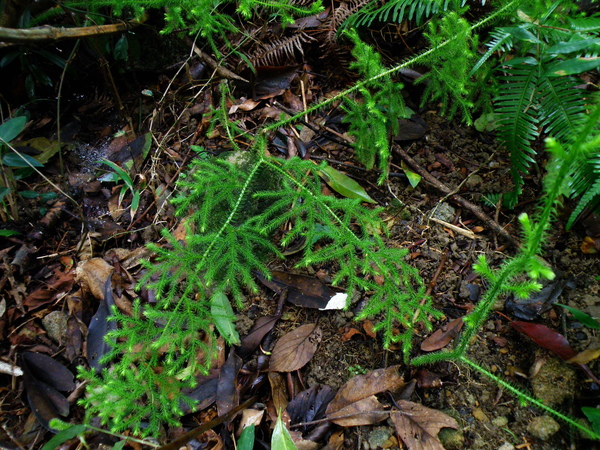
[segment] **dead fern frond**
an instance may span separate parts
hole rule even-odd
[[[341,3],[332,13],[328,22],[326,22],[327,32],[323,46],[329,48],[333,47],[336,43],[336,37],[338,29],[345,20],[364,6],[371,2],[371,0],[350,0]]]
[[[252,56],[251,61],[255,66],[266,65],[276,65],[280,64],[285,60],[296,60],[296,56],[295,52],[298,51],[304,57],[303,45],[316,40],[303,32],[301,32],[289,37],[284,37],[280,39],[272,39],[270,43],[266,44],[262,43],[262,48]]]

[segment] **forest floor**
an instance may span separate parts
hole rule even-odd
[[[194,77],[200,63],[192,57],[178,74],[169,66],[142,71],[132,68],[114,76],[118,99],[111,85],[98,77],[83,83],[94,63],[81,69],[63,95],[59,125],[55,111],[33,103],[30,122],[20,141],[43,137],[55,142],[57,126],[61,129],[62,155],[52,157],[42,171],[68,194],[45,203],[39,198],[19,198],[18,215],[1,226],[21,233],[0,241],[2,273],[0,277],[0,359],[19,366],[17,355],[25,351],[47,354],[75,373],[78,365],[85,364],[87,326],[98,307],[106,279],[113,269],[120,277],[114,286],[119,308],[127,309],[137,294],[131,289],[140,275],[139,261],[149,256],[144,246],[149,242],[166,245],[159,232],[163,227],[174,231],[179,223],[168,200],[174,193],[176,179],[193,157],[218,154],[232,149],[220,127],[207,134],[209,109],[218,105],[219,80],[210,77],[210,69]],[[410,249],[409,263],[418,269],[444,318],[436,323],[439,330],[468,313],[487,287],[471,268],[482,253],[496,266],[515,253],[516,249],[489,225],[496,221],[515,239],[519,240],[518,214],[534,211],[540,194],[545,155],[541,151],[534,172],[527,178],[520,204],[512,211],[486,205],[484,195],[508,192],[512,186],[509,155],[496,146],[493,135],[441,117],[435,104],[419,110],[419,89],[406,79],[406,101],[419,115],[405,125],[413,134],[394,143],[395,149],[407,153],[422,170],[484,211],[493,221],[486,223],[470,209],[423,179],[415,189],[409,185],[403,170],[409,162],[395,151],[389,181],[378,186],[376,172],[363,170],[350,149],[338,142],[349,141],[340,108],[332,108],[306,119],[327,126],[328,132],[304,140],[301,145],[288,145],[281,139],[289,130],[272,137],[271,154],[286,158],[297,152],[316,161],[326,160],[336,169],[355,179],[383,209],[383,218],[390,231],[388,244]],[[348,310],[321,311],[285,303],[282,318],[274,329],[275,340],[300,325],[318,323],[322,333],[321,343],[303,369],[282,378],[288,387],[280,392],[289,402],[303,389],[324,384],[337,391],[352,377],[395,365],[406,384],[404,398],[451,416],[458,422],[458,429],[444,428],[439,437],[446,449],[549,449],[592,448],[596,445],[531,405],[526,405],[468,367],[449,362],[423,367],[406,366],[399,349],[384,350],[380,337],[371,331],[372,323],[353,320],[364,299],[355,298]],[[511,321],[530,313],[529,320],[562,333],[577,352],[600,346],[598,335],[552,304],[554,300],[600,318],[600,258],[581,249],[586,235],[600,236],[597,217],[593,218],[567,232],[560,216],[551,230],[544,256],[565,287],[560,296],[531,307],[505,299],[470,346],[470,358],[513,384],[531,392],[566,413],[582,419],[581,406],[598,406],[600,389],[585,373],[560,359],[511,327]],[[229,115],[251,133],[258,126],[280,116],[282,109],[298,111],[344,87],[344,74],[333,74],[316,55],[306,52],[306,64],[259,69],[261,96],[240,85],[228,103]],[[0,448],[38,448],[52,436],[37,421],[43,409],[19,377],[0,374]],[[314,448],[402,448],[390,419],[369,425],[346,427],[332,425],[315,438]],[[122,185],[99,180],[101,157],[123,164],[134,161],[136,187],[141,192],[139,208],[131,217],[132,192],[127,190],[120,200]],[[266,288],[258,295],[247,295],[245,309],[237,311],[239,332],[243,337],[261,316],[274,314],[279,297]],[[217,415],[212,405],[182,418],[182,429],[166,429],[163,443]],[[294,270],[293,258],[272,263],[272,269],[329,280],[335,267],[313,267],[306,271]],[[230,448],[221,427],[188,444],[188,448]],[[273,381],[260,384],[255,392],[272,420],[275,390]],[[35,174],[21,181],[20,191],[53,192],[54,188]],[[76,392],[67,392],[71,406],[70,420],[79,423],[83,416]],[[271,421],[264,418],[258,428],[258,441],[269,442]],[[108,437],[99,434],[87,437],[92,449],[112,443]],[[422,354],[421,344],[431,333],[416,335],[414,355]],[[591,372],[600,373],[597,362],[590,362]],[[453,345],[450,341],[432,344],[437,348]],[[389,407],[393,401],[383,395],[381,402]],[[77,448],[78,439],[61,448]],[[191,146],[202,146],[205,152],[199,154]],[[146,88],[153,96],[139,95]]]

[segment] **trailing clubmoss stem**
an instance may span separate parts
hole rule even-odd
[[[260,130],[260,134],[266,134],[283,126],[304,118],[307,115],[332,104],[344,98],[346,98],[356,91],[364,87],[369,83],[376,80],[393,74],[412,65],[417,64],[422,60],[448,45],[460,36],[447,40],[435,47],[433,47],[426,51],[369,79],[360,81],[351,87],[324,101],[307,109],[302,111],[297,114],[286,119],[281,120]],[[521,0],[512,0],[502,7],[470,27],[471,31],[484,26],[498,17],[503,15],[523,1]]]
[[[600,440],[600,434],[596,433],[592,430],[584,426],[569,416],[563,414],[553,408],[546,405],[523,390],[515,386],[482,367],[465,356],[460,356],[459,361],[485,376],[504,389],[517,397],[521,402],[528,403],[558,418],[589,437],[591,439]]]

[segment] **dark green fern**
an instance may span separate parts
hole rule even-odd
[[[344,23],[343,28],[350,29],[360,27],[368,27],[372,26],[374,22],[389,23],[400,23],[404,20],[414,20],[418,25],[422,25],[429,18],[447,11],[455,11],[461,8],[466,4],[467,0],[394,0],[388,1],[381,5],[382,1],[376,0],[366,6],[352,16]]]

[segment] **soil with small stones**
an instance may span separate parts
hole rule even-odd
[[[489,379],[462,364],[446,362],[424,367],[406,367],[399,349],[384,350],[379,336],[372,337],[355,318],[365,298],[355,298],[348,311],[314,311],[286,304],[281,322],[276,327],[277,337],[302,324],[318,322],[323,334],[320,346],[308,364],[299,371],[297,385],[308,387],[321,383],[337,389],[354,375],[397,364],[402,366],[405,381],[433,379],[432,386],[417,387],[409,399],[444,412],[459,420],[460,430],[443,430],[441,438],[446,449],[544,449],[595,448],[593,444],[558,420],[559,430],[549,436],[543,434],[555,424],[538,421],[545,413],[532,405],[524,405]],[[434,283],[432,294],[436,306],[446,316],[436,324],[437,328],[466,314],[488,288],[471,267],[484,254],[492,266],[499,266],[517,251],[468,211],[423,181],[413,189],[402,175],[399,158],[393,158],[393,175],[385,187],[376,186],[377,174],[336,165],[335,161],[357,164],[348,150],[334,145],[334,152],[324,153],[316,149],[314,155],[329,159],[332,165],[354,177],[385,209],[382,216],[390,228],[389,245],[410,248],[409,262],[416,267],[426,283]],[[77,363],[60,356],[65,350],[47,337],[40,320],[51,312],[65,308],[61,299],[15,321],[6,313],[16,314],[12,298],[26,296],[49,276],[51,270],[77,254],[82,224],[68,205],[60,217],[42,232],[37,224],[42,216],[39,204],[32,201],[21,204],[22,220],[4,225],[23,234],[2,241],[0,249],[6,274],[2,275],[2,357],[8,361],[21,350],[48,349],[72,369]],[[70,182],[91,221],[86,224],[96,257],[106,255],[109,249],[120,247],[135,249],[159,239],[159,228],[176,226],[172,208],[166,202],[159,213],[149,197],[143,197],[139,211],[150,211],[135,227],[127,215],[112,220],[110,201],[116,194],[88,180],[83,174],[96,170],[88,160],[90,151],[108,150],[114,134],[123,124],[114,104],[101,95],[75,100],[75,95],[67,110],[86,114],[85,104],[95,105],[77,136],[73,153],[66,153],[65,168],[87,182]],[[581,419],[581,407],[598,405],[600,387],[590,381],[584,372],[563,362],[512,328],[504,304],[500,303],[471,344],[468,357],[517,387],[543,395],[560,411]],[[509,156],[494,144],[493,136],[441,118],[434,109],[420,113],[430,128],[422,138],[400,145],[426,170],[450,188],[460,187],[460,195],[481,206],[486,195],[507,193],[512,187]],[[600,316],[600,258],[580,251],[585,230],[566,231],[560,219],[551,229],[543,258],[564,278],[574,278],[574,287],[566,288],[558,301],[596,317]],[[19,379],[0,374],[3,389],[0,439],[4,448],[15,448],[19,441],[36,448],[50,436],[35,426]],[[184,116],[180,123],[179,138],[170,141],[167,162],[144,173],[161,178],[159,184],[169,188],[191,156],[186,139],[202,127],[199,117]],[[582,325],[556,306],[534,320],[563,333],[576,351],[599,347],[598,334]],[[344,448],[369,449],[399,447],[392,423],[383,422],[376,425],[344,429]],[[522,212],[533,213],[541,190],[539,175],[528,177],[520,205],[511,211],[484,206],[485,211],[516,237],[520,236],[516,217]],[[248,330],[258,316],[274,312],[278,298],[266,290],[259,295],[247,297],[247,309],[238,312],[240,333]],[[171,109],[158,119],[160,138],[170,133],[168,123],[184,109],[184,102],[174,97]],[[472,238],[430,218],[434,217],[476,233]],[[418,347],[429,333],[417,332],[413,357],[423,353]],[[39,334],[20,335],[18,327],[30,323]],[[148,100],[137,111],[141,116],[152,113],[152,103]],[[55,162],[46,168],[48,176],[58,175],[60,169]],[[94,311],[90,302],[81,319],[87,323]],[[292,270],[292,262],[277,263],[278,270]],[[543,173],[544,158],[541,154],[535,174]],[[312,274],[332,268],[312,267],[303,273]],[[593,373],[600,373],[600,366],[593,360],[589,365]],[[33,111],[36,122],[47,117],[40,111]],[[347,340],[348,331],[354,328],[360,331]],[[20,251],[29,252],[29,259],[22,261]],[[93,115],[103,119],[91,126]],[[81,411],[75,408],[74,417],[81,417]]]

